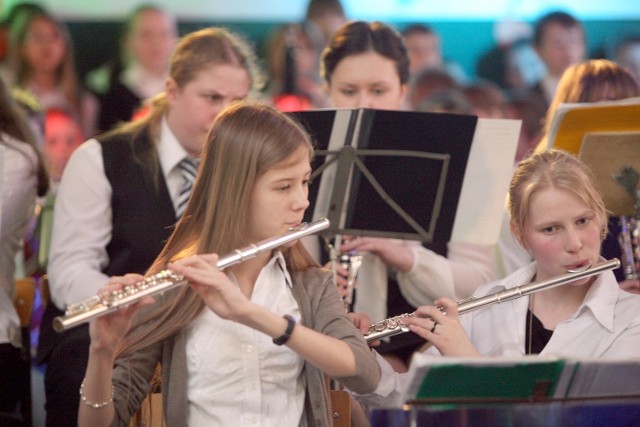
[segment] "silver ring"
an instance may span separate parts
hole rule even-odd
[[[432,333],[434,333],[436,328],[438,324],[438,322],[436,321],[434,321],[434,324],[430,331]]]

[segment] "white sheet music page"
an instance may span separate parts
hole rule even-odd
[[[521,124],[521,120],[479,118],[477,124],[470,152],[450,241],[457,242],[492,245],[496,243],[499,235],[505,207],[505,200],[513,171],[514,161]]]

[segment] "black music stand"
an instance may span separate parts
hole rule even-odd
[[[363,109],[321,110],[291,113],[309,132],[317,144],[309,198],[311,202],[306,221],[325,216],[330,219],[332,226],[323,233],[324,237],[347,234],[418,240],[437,253],[446,254],[446,244],[450,240],[463,181],[477,122],[477,116]]]

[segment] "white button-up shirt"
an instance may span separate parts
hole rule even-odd
[[[303,414],[305,395],[305,386],[302,375],[304,360],[288,347],[274,345],[271,337],[249,327],[219,317],[208,308],[187,328],[187,345],[186,349],[188,376],[189,426],[225,426],[244,427],[257,426],[268,427],[301,426],[305,424]],[[291,292],[291,282],[282,254],[278,251],[260,273],[251,296],[251,301],[283,315],[288,314],[299,320],[300,310]]]

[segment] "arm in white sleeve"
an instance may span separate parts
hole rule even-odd
[[[406,273],[399,273],[397,277],[401,292],[408,302],[415,306],[430,305],[437,299],[445,296],[456,299],[462,299],[470,297],[479,285],[492,281],[493,277],[492,246],[455,242],[448,242],[448,257],[443,257],[421,246],[411,246],[414,257],[413,267]]]
[[[96,294],[97,290],[108,280],[108,276],[101,272],[108,262],[106,247],[111,239],[112,225],[111,198],[111,186],[105,175],[100,144],[95,140],[90,140],[77,148],[65,168],[55,202],[51,249],[48,268],[51,296],[57,307],[64,309],[67,305],[82,301]]]

